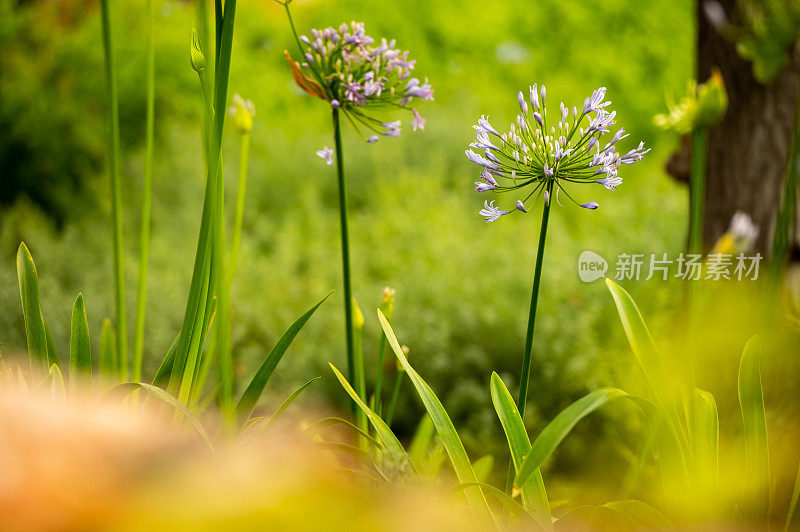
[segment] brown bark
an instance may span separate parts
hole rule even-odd
[[[781,195],[781,191],[790,153],[794,122],[800,95],[800,54],[795,50],[786,68],[768,85],[762,85],[753,78],[751,64],[737,55],[734,44],[721,37],[704,16],[701,0],[697,4],[698,33],[697,38],[697,79],[701,82],[709,78],[713,67],[720,68],[729,96],[729,109],[724,119],[709,131],[708,141],[706,198],[703,227],[704,244],[708,249],[725,232],[734,213],[741,210],[749,214],[760,229],[756,250],[766,254],[770,251]],[[720,0],[732,23],[737,24],[736,0]]]

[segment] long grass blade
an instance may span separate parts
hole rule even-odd
[[[465,484],[476,483],[477,479],[471,463],[461,440],[450,418],[441,402],[431,388],[409,363],[402,351],[401,347],[390,325],[380,310],[378,310],[378,317],[389,344],[399,361],[406,371],[434,424],[452,464],[460,483]],[[473,487],[465,489],[465,494],[472,510],[481,526],[494,527],[491,512],[483,492],[480,488]]]
[[[37,271],[33,260],[27,246],[22,242],[19,247],[16,260],[18,279],[25,326],[30,368],[31,373],[45,375],[48,371],[48,348],[44,322],[42,315],[40,303]]]
[[[154,146],[155,110],[155,0],[147,0],[148,24],[148,46],[146,71],[147,75],[147,102],[145,135],[146,139],[146,149],[142,196],[139,258],[138,269],[138,278],[134,332],[132,371],[132,379],[140,382],[143,360],[148,263],[150,246],[150,236]]]
[[[364,467],[364,469],[375,474],[375,480],[379,478],[385,481],[389,481],[375,462],[370,454],[365,450],[355,446],[339,442],[316,442],[316,446],[320,449],[344,454],[352,458],[358,463]]]
[[[423,471],[425,461],[428,456],[430,447],[435,431],[435,427],[429,415],[425,414],[419,424],[408,447],[408,454],[417,471]]]
[[[295,390],[288,396],[284,400],[269,418],[260,418],[265,420],[264,425],[259,432],[259,436],[270,429],[279,418],[284,411],[290,406],[299,395],[313,383],[322,377],[314,377]],[[252,428],[256,423],[248,424],[243,430],[243,432],[249,428]]]
[[[70,392],[74,393],[81,385],[91,381],[91,346],[90,337],[83,296],[79,293],[74,304],[71,319],[70,347],[69,378]]]
[[[339,417],[328,417],[319,420],[305,429],[305,432],[313,434],[318,434],[327,429],[334,426],[341,425],[345,426],[351,429],[362,437],[369,441],[379,449],[384,449],[383,443],[382,443],[369,434],[363,431],[354,424],[347,420]]]
[[[107,403],[115,401],[120,401],[136,390],[141,389],[170,406],[183,415],[195,428],[204,442],[213,453],[214,449],[213,445],[205,429],[197,418],[189,411],[187,407],[176,398],[162,389],[147,383],[136,383],[127,382],[118,385],[109,390],[100,402]]]
[[[530,451],[525,458],[517,474],[515,482],[517,486],[523,485],[555,450],[561,442],[581,419],[609,402],[628,395],[623,391],[616,388],[601,388],[590,393],[578,400],[562,411],[545,427],[533,443]]]
[[[623,326],[636,359],[646,378],[650,387],[656,398],[663,402],[669,401],[665,396],[665,388],[671,380],[661,359],[651,335],[636,304],[627,291],[610,279],[606,279],[607,286],[613,297]]]
[[[632,350],[639,366],[644,374],[654,401],[659,406],[679,449],[684,468],[688,470],[687,457],[691,455],[687,435],[683,428],[677,408],[677,395],[674,390],[672,380],[667,371],[647,326],[636,304],[627,291],[609,279],[605,279],[607,286],[615,302],[618,313]]]
[[[526,456],[530,452],[531,444],[522,419],[518,411],[515,403],[509,391],[497,373],[493,372],[490,385],[492,401],[506,436],[516,474],[518,474]],[[541,473],[538,467],[530,477],[520,488],[523,505],[528,513],[532,515],[539,525],[547,529],[552,528],[552,520],[549,503]]]
[[[127,330],[125,289],[122,208],[122,198],[120,170],[120,135],[117,75],[111,14],[111,1],[101,0],[102,31],[107,82],[107,102],[109,109],[109,123],[108,152],[110,167],[110,185],[112,209],[112,224],[114,271],[116,320],[117,350],[119,361],[118,368],[121,381],[128,379]]]
[[[266,387],[268,382],[280,361],[296,336],[314,313],[333,292],[329,292],[328,294],[296,320],[283,334],[259,368],[242,395],[237,405],[236,410],[240,423],[244,422],[250,417],[257,402]]]
[[[691,410],[693,416],[691,432],[696,470],[695,476],[701,488],[699,492],[715,499],[718,489],[719,424],[718,413],[716,403],[712,394],[706,391],[694,388],[694,404]],[[711,501],[704,501],[704,505],[708,506]]]
[[[386,453],[402,468],[414,468],[404,448],[395,435],[382,419],[364,402],[337,368],[332,363],[328,363],[342,386],[357,406],[363,411],[373,427],[377,436],[381,441]],[[363,432],[360,428],[358,432]]]
[[[494,458],[491,454],[487,454],[476,460],[472,464],[473,470],[479,482],[485,482],[489,476],[494,465]]]
[[[459,484],[447,491],[453,493],[465,490],[472,487],[477,487],[490,494],[496,499],[513,515],[519,519],[522,523],[533,524],[531,517],[516,501],[503,491],[491,485],[484,482],[476,482],[472,483],[467,483]]]
[[[744,500],[742,506],[745,517],[762,523],[768,516],[771,501],[770,484],[770,467],[765,408],[762,388],[760,363],[761,349],[760,339],[755,335],[746,343],[740,363],[738,379],[739,399],[742,415],[745,440],[746,462]]]

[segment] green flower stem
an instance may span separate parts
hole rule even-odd
[[[229,337],[228,297],[226,288],[224,218],[224,183],[222,171],[222,160],[221,147],[225,116],[236,4],[236,0],[226,0],[222,18],[217,17],[217,28],[219,40],[215,77],[214,124],[213,138],[214,144],[212,153],[217,164],[218,193],[214,225],[214,241],[212,257],[212,277],[210,281],[213,289],[209,294],[209,300],[207,306],[206,325],[210,319],[210,311],[212,306],[211,297],[217,294],[217,335],[223,349],[218,349],[217,355],[219,388],[218,392],[221,406],[226,419],[230,421],[234,419],[234,385],[233,364],[230,356]]]
[[[374,409],[379,416],[382,412],[382,396],[383,366],[385,354],[387,346],[385,335],[382,332],[376,367],[376,374],[374,390]],[[387,322],[389,319],[387,316]]]
[[[334,107],[332,112],[337,168],[339,195],[340,221],[344,294],[345,323],[348,372],[348,382],[356,382],[356,373],[354,347],[352,307],[352,297],[350,263],[347,207],[346,190],[341,132],[341,126],[339,116],[339,109]],[[364,368],[360,368],[362,376]],[[353,406],[355,410],[355,402]]]
[[[110,17],[109,0],[101,0],[103,42],[105,54],[105,64],[107,79],[107,93],[110,115],[109,146],[112,213],[116,317],[116,340],[119,365],[119,376],[122,381],[127,381],[129,376],[127,342],[127,329],[126,318],[122,215],[122,200],[120,170],[120,145],[117,77],[114,54],[114,47]]]
[[[376,366],[376,371],[374,393],[374,402],[375,410],[378,415],[382,415],[382,398],[383,368],[385,353],[388,345],[385,334],[382,331],[381,335],[380,344]],[[393,317],[394,303],[381,304],[381,309],[387,322],[391,323]]]
[[[250,139],[250,133],[244,133],[241,137],[237,199],[232,239],[228,271],[228,290],[230,290],[230,284],[237,268],[238,262],[244,210],[247,183]]]
[[[207,163],[206,190],[200,232],[189,297],[170,379],[170,389],[178,392],[179,399],[184,403],[188,401],[201,356],[219,282],[224,279],[224,261],[222,257],[224,240],[222,228],[222,188],[221,145],[224,120],[235,16],[236,0],[226,0],[221,22],[217,12],[217,23],[222,27],[216,62],[219,66],[215,73],[213,119]]]
[[[137,296],[134,333],[132,378],[133,382],[140,382],[142,370],[144,338],[147,276],[149,253],[153,171],[154,140],[155,98],[155,10],[153,0],[148,0],[148,44],[147,69],[147,100],[146,123],[146,154],[143,183],[140,243],[140,254],[139,258]]]
[[[703,249],[702,233],[703,229],[703,218],[705,195],[705,182],[707,135],[707,128],[699,127],[692,132],[692,146],[690,188],[690,215],[689,254],[701,254]]]
[[[397,399],[398,399],[402,383],[405,373],[404,371],[398,371],[394,382],[392,394],[387,409],[385,420],[386,424],[391,427],[392,422],[394,415],[396,407]]]
[[[550,203],[548,200],[544,205],[543,209],[537,253],[534,271],[534,277],[529,312],[529,317],[527,327],[522,369],[521,372],[518,405],[520,416],[524,418],[530,375],[535,319],[538,301],[541,274],[550,209]],[[552,184],[548,186],[548,194],[552,194]]]
[[[534,271],[534,275],[527,327],[524,353],[520,379],[520,387],[517,407],[521,418],[524,419],[530,377],[535,320],[540,286],[541,275],[549,217],[551,201],[545,201],[543,209],[538,246]],[[510,494],[515,474],[513,463],[510,462],[506,490]],[[553,182],[547,185],[548,198],[552,199]]]
[[[224,284],[221,288],[218,300],[216,337],[216,352],[219,384],[218,388],[221,406],[226,419],[234,420],[234,398],[235,392],[234,371],[232,353],[232,346],[230,306],[230,297],[233,279],[238,261],[246,193],[250,134],[242,134],[241,139],[238,190],[230,256],[224,274]]]

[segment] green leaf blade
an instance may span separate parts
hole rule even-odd
[[[456,474],[461,484],[472,484],[477,483],[477,478],[462,442],[450,418],[439,399],[430,387],[408,362],[392,329],[382,312],[378,309],[378,317],[387,339],[398,360],[406,371],[433,422],[440,437]],[[490,528],[494,528],[491,511],[482,490],[475,487],[465,489],[465,494],[472,510],[480,524]]]
[[[626,392],[616,388],[600,388],[579,399],[563,410],[544,428],[533,444],[530,451],[523,462],[515,480],[517,486],[523,485],[530,477],[555,450],[562,441],[580,420],[609,402],[621,397],[627,396]]]
[[[41,310],[39,294],[38,277],[35,264],[27,247],[23,241],[19,247],[16,259],[17,272],[22,306],[24,319],[29,361],[31,372],[44,375],[49,373],[47,336]]]
[[[71,393],[80,385],[81,381],[91,381],[91,349],[90,336],[83,295],[79,294],[74,304],[71,319],[70,346],[69,379]]]
[[[748,518],[761,522],[767,518],[771,503],[770,480],[770,466],[765,409],[760,368],[761,344],[759,337],[754,336],[745,345],[740,363],[738,378],[739,399],[742,415],[745,440],[746,460],[745,483],[745,499],[742,506]]]
[[[407,453],[395,435],[384,421],[363,401],[344,376],[331,362],[329,364],[339,382],[351,398],[366,416],[367,420],[371,423],[386,452],[403,466],[413,467]],[[363,430],[359,426],[358,430]]]
[[[526,455],[530,452],[531,446],[529,438],[523,422],[512,396],[498,374],[493,371],[490,384],[492,401],[506,436],[516,473],[518,474]],[[541,473],[538,467],[526,482],[519,486],[524,508],[532,515],[539,525],[547,529],[552,528],[552,520],[549,503]]]
[[[280,361],[296,336],[319,307],[325,302],[332,292],[328,294],[296,320],[284,333],[265,359],[243,393],[236,407],[237,415],[241,424],[245,422],[251,415],[258,400],[261,396],[277,366]]]

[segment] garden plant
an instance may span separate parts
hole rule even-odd
[[[687,96],[662,114],[625,88],[624,64],[613,65],[621,79],[565,81],[524,69],[526,48],[513,41],[492,43],[495,76],[481,83],[520,87],[510,126],[481,114],[463,159],[471,117],[460,108],[445,121],[437,109],[454,97],[474,111],[506,117],[502,90],[458,96],[446,79],[467,69],[486,74],[464,51],[443,59],[421,44],[426,37],[446,49],[435,24],[459,25],[459,15],[419,4],[418,26],[405,27],[397,14],[376,21],[374,35],[398,35],[398,40],[371,37],[352,2],[327,2],[319,13],[308,3],[278,0],[263,5],[239,0],[126,3],[101,0],[90,11],[104,86],[99,126],[102,184],[90,184],[107,242],[69,251],[83,258],[100,249],[90,268],[109,270],[105,307],[92,285],[70,293],[71,319],[51,311],[62,291],[51,279],[89,268],[50,259],[23,201],[0,214],[0,246],[13,240],[13,305],[2,291],[3,326],[15,322],[23,342],[0,340],[0,514],[0,530],[97,529],[563,530],[794,529],[800,525],[796,378],[800,378],[797,276],[790,254],[796,218],[798,127],[782,164],[786,176],[771,227],[759,227],[739,209],[715,241],[707,241],[706,169],[716,127],[737,108],[718,69],[704,85],[690,80]],[[742,0],[744,17],[730,23],[721,4],[707,1],[703,13],[765,86],[794,66],[798,24],[777,24],[775,13],[795,16],[797,6],[757,8]],[[685,202],[672,248],[679,250],[678,271],[654,268],[662,249],[626,249],[632,234],[658,235],[647,225]],[[648,136],[690,147],[687,195],[642,174],[654,158],[667,156]],[[162,29],[172,12],[181,12],[180,74],[163,74],[172,42]],[[166,192],[174,166],[158,167],[183,156],[194,175],[178,184],[180,202]],[[195,143],[175,151],[169,113],[183,114]],[[53,20],[68,20],[82,2],[26,7],[6,0],[2,11],[62,9]],[[158,85],[178,78],[185,110],[171,110]],[[409,178],[415,160],[437,157],[438,172]],[[456,244],[423,236],[438,228],[467,235]],[[261,268],[261,255],[284,256],[291,269]],[[436,296],[393,278],[406,275],[425,286],[443,282]],[[26,21],[15,17],[0,33],[9,43]],[[159,232],[175,232],[180,243],[162,253]],[[649,278],[630,268],[637,257],[649,257]],[[142,23],[134,36],[120,31],[129,14]],[[131,113],[127,99],[138,90],[141,113]],[[619,128],[640,107],[647,120]],[[254,13],[275,18],[267,36]],[[142,136],[136,165],[125,153]],[[69,211],[91,210],[92,202],[76,200]],[[558,91],[580,100],[555,106]],[[426,211],[413,212],[417,195],[430,203]],[[781,28],[772,41],[763,29],[768,22]],[[532,45],[535,54],[549,53],[545,39]],[[264,69],[263,88],[246,81]],[[425,137],[388,141],[427,128]],[[322,29],[304,29],[308,20],[322,21]],[[588,367],[575,383],[573,367]],[[262,89],[283,99],[258,98]],[[327,299],[342,297],[342,312]]]

